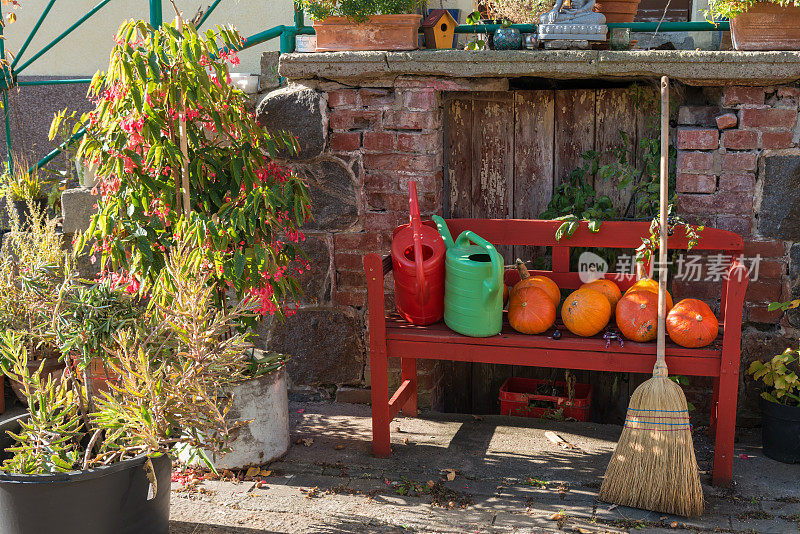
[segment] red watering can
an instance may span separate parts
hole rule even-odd
[[[438,231],[433,227],[421,222],[417,198],[416,182],[410,181],[409,188],[410,223],[398,227],[394,230],[391,251],[393,265],[396,307],[401,316],[412,324],[423,325],[435,323],[443,317],[444,282],[445,270],[444,264],[446,249],[445,244]]]

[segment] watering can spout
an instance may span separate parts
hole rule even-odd
[[[447,249],[454,247],[454,242],[450,233],[447,225],[444,219],[438,215],[434,215],[432,218],[436,225],[439,233],[443,240]]]

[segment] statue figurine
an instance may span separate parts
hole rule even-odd
[[[540,16],[540,24],[570,24],[593,25],[601,25],[606,23],[605,17],[602,13],[594,12],[595,0],[570,0],[570,8],[564,8],[564,4],[565,0],[557,0],[552,10]]]
[[[575,46],[568,43],[583,43],[582,47],[587,48],[589,41],[605,41],[607,34],[606,18],[602,13],[594,12],[595,0],[569,0],[569,7],[564,6],[566,0],[557,0],[552,10],[540,16],[540,23],[538,27],[538,39],[544,41],[550,41],[554,47],[560,47],[556,42],[566,42],[565,47],[569,48]],[[546,48],[550,48],[549,43],[545,43]]]

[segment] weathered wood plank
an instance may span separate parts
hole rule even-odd
[[[589,89],[557,91],[555,95],[555,124],[554,187],[558,186],[574,170],[583,165],[584,161],[581,156],[585,151],[594,149],[595,123],[595,90]]]
[[[620,156],[619,151],[624,150],[629,163],[634,169],[636,164],[637,116],[636,107],[628,89],[624,88],[597,89],[596,98],[596,122],[595,149],[600,155],[600,166],[618,161]],[[596,175],[595,180],[595,188],[599,195],[607,195],[611,200],[614,206],[622,213],[629,201],[631,185],[621,192],[618,188],[618,179],[613,178],[605,180]]]
[[[473,123],[472,213],[472,217],[494,217],[506,219],[513,217],[514,194],[514,161],[515,139],[514,116],[514,92],[483,95],[482,99],[473,101]],[[512,367],[479,363],[474,363],[472,367],[472,401],[471,412],[476,413],[496,413],[498,406],[498,390],[503,381],[511,375]],[[496,247],[508,265],[513,261],[513,246]]]
[[[543,90],[539,91],[518,91],[515,95],[515,128],[514,161],[514,196],[513,217],[520,219],[536,219],[546,208],[552,196],[553,186],[555,99],[554,91]],[[544,253],[544,247],[514,246],[514,258],[519,257],[526,261]]]

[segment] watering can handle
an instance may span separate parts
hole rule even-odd
[[[468,230],[463,232],[457,239],[455,245],[460,246],[465,245],[470,241],[486,249],[491,259],[492,265],[492,275],[490,280],[484,280],[484,289],[488,296],[500,290],[502,277],[504,272],[503,264],[500,256],[493,245],[481,237],[471,231]]]
[[[429,289],[425,279],[423,260],[423,251],[421,242],[422,236],[422,225],[419,211],[416,184],[416,181],[410,181],[409,186],[410,222],[412,230],[415,264],[417,282],[417,300],[420,305],[424,305],[429,300]]]
[[[443,218],[437,215],[433,215],[432,219],[436,225],[439,232],[444,242],[447,249],[452,248],[454,245],[453,240],[448,228],[447,224]]]

